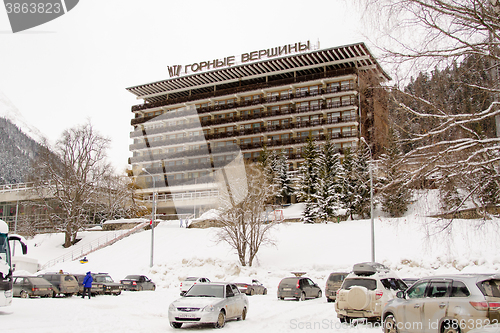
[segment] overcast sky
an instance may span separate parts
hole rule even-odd
[[[166,66],[190,64],[308,40],[315,45],[319,39],[321,49],[364,41],[361,13],[351,6],[351,0],[282,1],[265,0],[239,1],[185,1],[151,0],[132,1],[124,0],[82,0],[76,7],[62,17],[26,31],[12,34],[5,8],[0,7],[0,89],[12,102],[29,122],[54,142],[63,130],[85,122],[88,117],[100,133],[111,138],[110,160],[117,169],[125,169],[129,157],[131,106],[142,102],[124,88],[169,78]],[[374,52],[374,47],[367,43]]]

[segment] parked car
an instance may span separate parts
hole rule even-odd
[[[16,297],[26,298],[31,297],[48,297],[53,295],[53,288],[52,284],[45,279],[40,277],[30,276],[17,276],[13,278],[13,296]]]
[[[484,327],[488,324],[494,324],[499,325],[500,313],[500,275],[476,274],[461,274],[457,275],[445,275],[422,278],[415,283],[406,291],[397,292],[397,298],[389,301],[383,311],[384,332],[411,332],[415,331],[435,333],[466,333],[475,329],[475,332],[490,332],[490,330]]]
[[[191,287],[192,286],[199,283],[207,283],[211,281],[207,278],[203,277],[188,277],[183,281],[181,282],[180,287],[181,292],[185,292],[189,290]]]
[[[53,286],[53,297],[62,294],[65,296],[69,297],[79,292],[78,282],[73,275],[66,273],[59,272],[61,273],[44,273],[37,276],[43,278],[50,282]]]
[[[226,320],[232,319],[245,320],[249,306],[247,296],[239,291],[235,284],[229,283],[214,283],[201,283],[193,285],[185,294],[184,296],[170,304],[168,314],[170,325],[175,328],[180,328],[185,323],[208,323],[212,324],[217,328],[222,328],[225,324]]]
[[[121,294],[122,288],[121,284],[119,283],[115,283],[113,279],[106,273],[94,273],[92,274],[93,280],[93,288],[95,284],[95,286],[99,291],[100,294],[105,294],[114,295],[116,296]]]
[[[83,293],[83,288],[84,290],[83,283],[84,279],[86,275],[84,274],[73,274],[73,275],[78,282],[79,288],[77,295],[81,296]],[[94,296],[100,294],[102,294],[102,288],[97,285],[98,284],[93,283],[91,290],[91,295]]]
[[[246,294],[247,295],[252,295],[259,294],[266,295],[267,293],[267,288],[261,283],[256,279],[249,279],[249,281],[245,282],[235,282],[234,284],[238,287],[241,292]]]
[[[285,298],[294,298],[297,300],[303,301],[309,298],[318,298],[322,297],[322,291],[318,285],[309,278],[301,276],[299,277],[288,277],[281,280],[278,287],[277,297],[282,300]]]
[[[406,290],[407,286],[397,275],[384,265],[371,262],[373,263],[361,263],[353,265],[353,270],[344,280],[341,287],[337,292],[335,307],[337,315],[341,322],[349,322],[353,319],[360,318],[366,318],[372,321],[379,321],[382,316],[382,311],[385,304],[396,296],[396,292]]]
[[[153,292],[156,288],[156,284],[147,277],[143,275],[127,275],[124,280],[120,280],[120,284],[122,285],[122,290],[140,291],[145,290],[153,290]]]
[[[325,295],[327,299],[327,302],[334,302],[336,299],[337,290],[340,289],[341,286],[344,280],[349,273],[345,272],[334,272],[329,275],[329,276],[326,283],[325,290]]]

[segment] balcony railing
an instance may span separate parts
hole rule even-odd
[[[213,92],[198,94],[192,94],[191,96],[177,97],[155,102],[132,106],[132,112],[174,104],[182,103],[197,100],[228,95],[250,91],[297,83],[313,80],[316,80],[327,77],[334,77],[352,74],[356,74],[357,70],[354,68],[344,68],[346,69],[332,70],[321,73],[312,74],[277,80],[271,80],[267,82],[226,89],[219,89]]]

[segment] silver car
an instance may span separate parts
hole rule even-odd
[[[245,320],[249,306],[248,300],[246,295],[240,292],[236,285],[229,283],[210,283],[195,284],[179,299],[170,304],[168,314],[170,325],[174,328],[180,328],[185,323],[207,323],[212,324],[217,328],[222,328],[225,324],[226,320],[232,319]]]
[[[444,333],[465,333],[475,329],[484,330],[484,326],[490,324],[499,325],[500,315],[500,275],[482,274],[456,274],[422,278],[405,291],[399,291],[394,299],[390,300],[385,307],[382,314],[384,322],[384,332],[388,333],[401,332]]]

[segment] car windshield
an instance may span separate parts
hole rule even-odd
[[[345,275],[342,274],[331,274],[328,279],[328,281],[333,282],[341,282],[343,280],[343,276]]]
[[[124,278],[127,280],[139,280],[140,276],[138,275],[128,275]]]
[[[9,244],[7,240],[7,234],[0,234],[0,261],[2,261],[8,265],[10,268],[10,260],[11,262],[10,255]]]
[[[46,279],[37,277],[31,277],[29,279],[32,284],[43,285],[51,285]]]
[[[223,298],[224,296],[224,286],[222,285],[197,284],[196,284],[185,294],[185,297],[210,297]]]
[[[381,282],[386,289],[390,289],[398,291],[399,290],[406,290],[408,287],[402,280],[393,278],[388,278],[386,279],[381,279]]]
[[[184,280],[186,281],[195,281],[199,278],[195,277],[189,277]]]
[[[366,288],[369,290],[375,290],[377,286],[376,280],[372,279],[368,279],[350,278],[352,279],[348,279],[344,280],[344,282],[342,286],[343,289],[349,289],[354,286],[361,286]]]
[[[483,288],[480,288],[484,295],[490,297],[500,297],[500,287],[499,289],[500,284],[500,280],[494,279],[491,279],[480,282],[480,286]]]
[[[114,282],[110,276],[98,276],[97,278],[96,276],[95,282],[106,282],[110,283]]]
[[[297,284],[298,278],[284,278],[280,283],[280,285],[287,286],[295,286]]]

